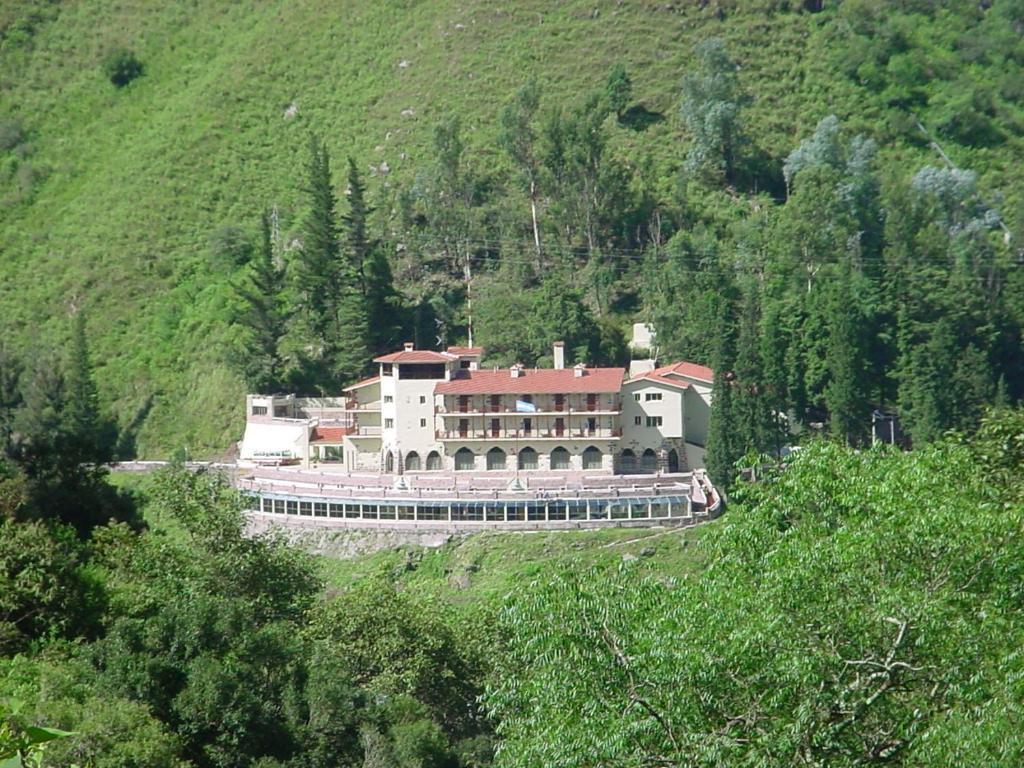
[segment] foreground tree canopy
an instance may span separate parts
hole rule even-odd
[[[706,570],[694,577],[639,579],[628,566],[614,573],[558,573],[517,595],[501,617],[510,646],[487,699],[502,738],[498,765],[654,766],[867,765],[1018,765],[1024,744],[1020,649],[1024,640],[1024,496],[1019,472],[1024,460],[1024,419],[1003,414],[988,421],[975,445],[945,444],[910,454],[875,451],[854,453],[832,445],[813,446],[761,484],[742,488],[722,524],[709,529],[699,545]]]

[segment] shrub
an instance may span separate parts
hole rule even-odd
[[[125,86],[144,73],[144,68],[133,52],[126,49],[118,49],[111,52],[106,58],[104,64],[104,71],[111,83],[120,88]]]

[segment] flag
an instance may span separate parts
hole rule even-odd
[[[531,413],[535,413],[537,410],[536,406],[531,402],[517,399],[516,402],[516,412]]]

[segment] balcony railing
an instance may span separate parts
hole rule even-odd
[[[487,429],[447,430],[436,430],[436,439],[441,440],[539,440],[604,439],[616,439],[621,437],[622,432],[621,428],[574,429],[557,430],[553,429],[538,429],[526,430],[504,429],[496,430]]]
[[[589,413],[621,413],[621,401],[615,401],[610,403],[601,403],[574,405],[565,404],[559,407],[551,403],[533,403],[537,411],[519,411],[513,406],[503,405],[496,408],[489,402],[468,404],[464,407],[459,404],[437,406],[437,412],[444,417],[493,415],[507,414],[534,415],[554,414],[571,415]]]

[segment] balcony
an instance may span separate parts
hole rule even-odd
[[[537,429],[527,430],[504,429],[494,430],[489,429],[445,430],[436,430],[436,440],[479,440],[483,441],[510,440],[530,441],[545,440],[576,440],[599,439],[617,439],[621,437],[622,432],[621,428],[574,429],[557,430],[553,429]]]
[[[553,404],[535,403],[536,411],[517,411],[514,406],[502,406],[496,409],[489,403],[484,403],[482,408],[473,403],[464,407],[460,405],[448,406],[443,405],[437,407],[437,413],[446,418],[453,417],[511,415],[529,416],[558,415],[568,416],[588,414],[617,414],[621,412],[621,403],[617,401],[612,403],[596,403],[591,406],[585,404],[581,407],[571,407],[567,405],[560,408]]]

